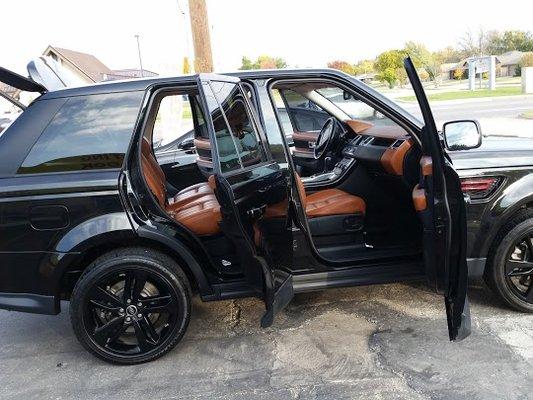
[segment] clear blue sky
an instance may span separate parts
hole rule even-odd
[[[496,7],[493,2],[385,1],[368,2],[341,0],[208,0],[209,14],[215,63],[217,71],[238,69],[242,55],[253,57],[263,54],[282,56],[292,66],[304,67],[323,66],[330,60],[341,59],[352,61],[372,57],[387,49],[400,47],[408,40],[423,41],[432,51],[456,43],[466,30],[476,31],[480,28],[501,30],[510,29],[533,30],[533,1],[514,0]],[[3,3],[0,29],[2,44],[1,65],[25,74],[25,65],[31,58],[41,54],[48,44],[94,54],[112,68],[138,67],[134,34],[140,34],[143,58],[145,68],[169,72],[179,66],[187,48],[185,19],[178,10],[187,8],[186,0],[94,0],[83,2],[76,0],[18,0]]]

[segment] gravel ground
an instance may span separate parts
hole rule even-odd
[[[283,313],[278,316],[273,327],[263,330],[258,327],[263,305],[255,299],[205,303],[195,299],[192,322],[184,339],[169,355],[152,363],[129,367],[112,366],[99,361],[83,350],[76,340],[69,325],[68,304],[63,305],[65,312],[55,317],[0,311],[0,399],[214,399],[470,399],[533,399],[533,316],[510,311],[503,306],[485,289],[473,287],[470,292],[474,333],[464,342],[448,343],[443,300],[420,284],[397,284],[334,290],[298,295]]]

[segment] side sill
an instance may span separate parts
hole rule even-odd
[[[245,279],[241,281],[230,282],[226,283],[214,284],[212,286],[214,293],[202,296],[201,297],[202,301],[212,301],[234,299],[238,298],[253,297],[259,297],[258,293],[255,292],[252,287],[251,288]]]
[[[468,274],[469,278],[482,278],[484,273],[485,268],[487,259],[485,258],[467,258]]]
[[[401,282],[426,279],[422,263],[409,263],[375,267],[366,267],[324,272],[296,275],[293,276],[293,288],[295,293],[299,293],[334,288],[358,286],[389,283]]]
[[[55,315],[59,314],[60,308],[59,299],[54,296],[50,296],[24,293],[0,293],[0,309],[23,312],[40,314]]]

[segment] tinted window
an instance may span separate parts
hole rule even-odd
[[[226,172],[256,164],[266,160],[261,144],[241,90],[238,85],[225,82],[211,82],[212,91],[206,90],[208,106],[214,123],[219,158],[222,172]],[[223,107],[223,113],[221,112],[219,104]]]
[[[74,97],[70,98],[56,114],[41,135],[18,170],[19,174],[108,169],[120,168],[132,134],[143,92],[129,92],[125,93]]]
[[[289,109],[292,119],[292,121],[295,125],[292,130],[301,132],[316,131],[320,131],[320,130],[330,116],[330,115],[319,106],[298,93],[291,90],[282,90],[281,93],[284,97]],[[288,124],[282,120],[284,130],[287,135]]]

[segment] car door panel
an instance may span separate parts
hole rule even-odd
[[[261,133],[260,125],[252,111],[247,97],[238,93],[243,93],[238,79],[214,75],[199,75],[198,82],[207,112],[213,160],[213,167],[216,185],[215,194],[220,205],[222,217],[221,229],[237,248],[247,281],[259,297],[263,298],[266,310],[261,320],[261,325],[265,327],[272,324],[274,317],[292,298],[292,276],[281,269],[283,266],[276,263],[277,258],[272,256],[273,249],[268,244],[268,236],[262,234],[261,221],[266,208],[279,202],[287,202],[287,171],[282,169],[276,162],[268,158],[268,152],[263,156],[267,158],[263,162],[255,163],[258,156],[244,149],[239,153],[242,143],[236,144],[239,138],[246,135],[245,127],[239,132],[235,132],[235,126],[240,126],[238,122],[232,121],[232,108],[238,101],[243,102],[256,132]],[[227,100],[213,82],[233,85],[232,92],[236,93],[236,97]],[[233,161],[232,145],[234,147],[240,166]],[[278,229],[286,232],[286,224],[281,224]],[[276,245],[275,251],[284,250]],[[291,242],[286,242],[287,252]]]
[[[425,124],[421,131],[422,155],[420,165],[420,180],[413,190],[413,201],[422,221],[423,229],[424,263],[429,284],[439,293],[444,294],[450,340],[462,340],[470,334],[470,316],[468,300],[466,295],[467,277],[466,250],[466,215],[463,195],[460,189],[460,180],[450,161],[445,155],[430,107],[415,68],[410,58],[405,58],[404,65],[421,109]]]

